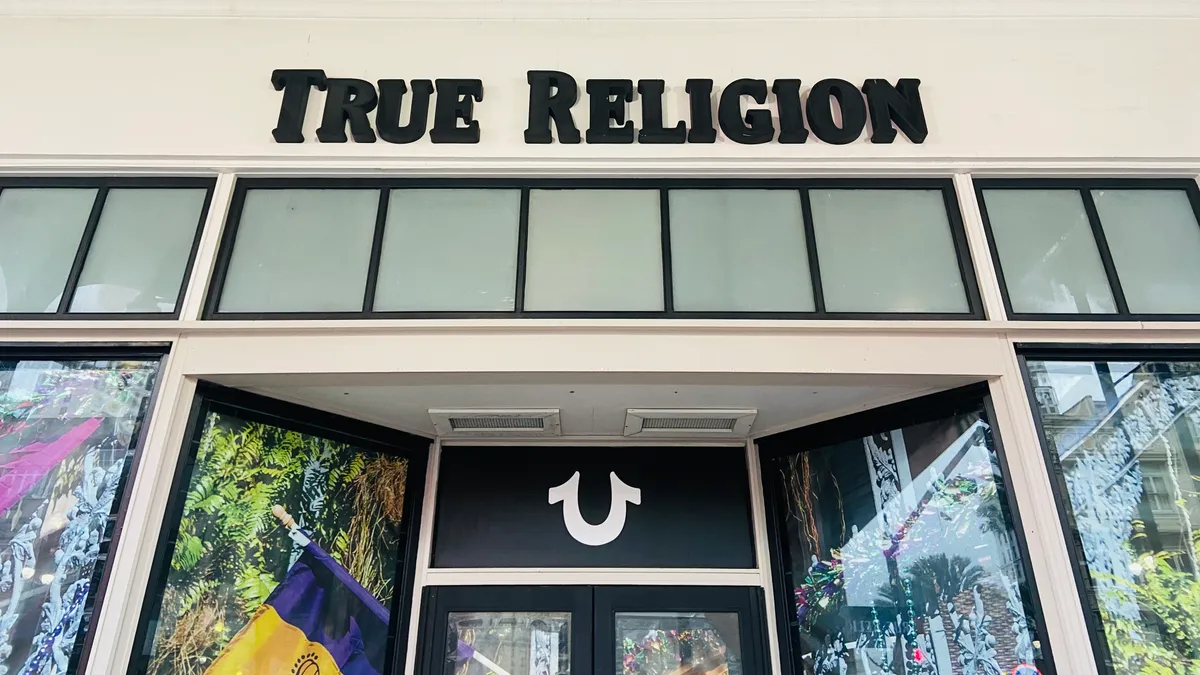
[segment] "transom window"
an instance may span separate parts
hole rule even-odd
[[[75,318],[100,318],[113,315],[123,318],[177,318],[214,183],[212,179],[4,179],[0,181],[0,319],[60,317]]]
[[[219,318],[553,317],[932,318],[983,318],[950,181],[523,181],[341,181],[251,180],[239,182],[220,256],[207,316]]]
[[[1183,319],[1200,317],[1200,268],[1194,262],[1200,254],[1200,193],[1194,180],[1156,180],[1028,181],[985,180],[975,182],[1008,313],[1013,318],[1064,318],[1073,319],[1140,318]]]

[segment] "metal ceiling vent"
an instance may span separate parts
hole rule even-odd
[[[472,437],[476,438],[499,437],[536,437],[557,436],[561,434],[560,409],[429,409],[429,413],[439,437]]]
[[[757,414],[757,409],[627,409],[624,433],[625,437],[662,437],[747,438]]]

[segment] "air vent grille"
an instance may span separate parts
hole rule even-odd
[[[659,418],[652,417],[643,419],[641,427],[643,431],[652,430],[694,430],[717,431],[732,431],[738,422],[737,418],[707,418],[665,417]]]
[[[484,438],[495,437],[539,437],[560,435],[560,411],[556,409],[430,409],[429,414],[439,436]]]
[[[509,416],[477,416],[473,417],[449,417],[451,428],[457,431],[468,429],[499,430],[509,429],[520,430],[540,430],[544,428],[544,422],[542,418]]]
[[[624,432],[625,437],[634,437],[711,438],[715,437],[736,438],[747,438],[758,411],[751,409],[628,409]]]

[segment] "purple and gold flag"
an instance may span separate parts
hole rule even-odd
[[[311,541],[286,576],[208,669],[205,675],[250,675],[283,673],[298,675],[379,675],[385,668],[389,612],[340,565]]]

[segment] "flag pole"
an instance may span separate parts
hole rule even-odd
[[[283,527],[287,530],[289,535],[292,540],[302,547],[306,546],[311,543],[311,539],[301,531],[295,519],[286,511],[282,505],[277,504],[272,507],[271,512],[280,522]]]
[[[464,659],[468,658],[476,661],[493,673],[497,675],[511,675],[508,671],[481,654],[472,646],[459,639],[457,646],[457,653],[460,659]]]

